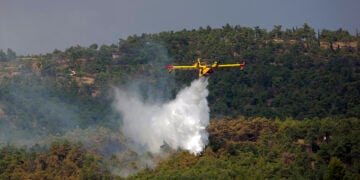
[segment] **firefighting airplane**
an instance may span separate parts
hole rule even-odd
[[[212,65],[202,64],[201,65],[201,61],[199,57],[194,65],[190,66],[179,66],[167,65],[166,68],[167,68],[169,73],[176,69],[198,69],[199,73],[199,78],[203,76],[206,76],[212,73],[214,69],[219,68],[238,67],[240,67],[240,70],[243,70],[245,65],[245,62],[238,64],[219,64],[216,60]]]

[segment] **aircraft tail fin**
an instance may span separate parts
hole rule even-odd
[[[240,70],[244,70],[245,65],[246,65],[245,61],[242,61],[244,62],[240,64]]]
[[[166,68],[168,69],[168,73],[171,73],[173,70],[173,66],[169,65],[167,65]]]

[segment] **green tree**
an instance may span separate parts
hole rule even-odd
[[[15,60],[16,58],[16,54],[12,49],[8,48],[7,51],[7,60]]]
[[[96,50],[98,49],[98,45],[94,43],[95,44],[90,45],[89,48]]]
[[[341,180],[345,176],[346,168],[345,164],[339,159],[337,157],[333,157],[330,162],[328,166],[328,171],[324,178],[324,179],[331,180]]]
[[[7,61],[7,56],[5,52],[1,49],[0,50],[0,61]]]
[[[283,32],[281,30],[282,26],[280,25],[275,25],[273,30],[269,33],[272,39],[273,38],[282,38],[282,36]]]

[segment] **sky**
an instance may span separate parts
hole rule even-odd
[[[146,33],[157,33],[167,31],[179,31],[185,29],[189,30],[209,26],[213,28],[220,28],[226,24],[253,27],[257,26],[270,30],[276,25],[282,25],[283,29],[287,28],[300,27],[305,23],[317,30],[325,29],[334,30],[342,28],[353,34],[360,29],[360,0],[354,0],[100,0],[61,0],[57,1],[45,0],[0,0],[0,50],[10,48],[20,55],[30,55],[50,53],[56,49],[64,50],[73,46],[88,46],[94,43],[100,45],[104,44],[109,45],[117,43],[120,38],[125,40],[128,36]]]

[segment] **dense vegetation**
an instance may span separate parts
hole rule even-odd
[[[35,148],[19,148],[8,145],[19,139],[38,138],[53,135],[61,136],[72,130],[90,128],[96,126],[106,128],[110,131],[117,131],[120,124],[118,115],[112,111],[110,85],[128,85],[134,83],[140,84],[143,98],[153,100],[167,100],[173,98],[177,91],[197,77],[196,72],[186,71],[168,75],[164,66],[169,63],[178,64],[192,64],[195,58],[199,57],[210,63],[215,60],[225,63],[230,63],[246,61],[245,72],[237,69],[216,70],[209,80],[209,104],[213,121],[209,128],[210,136],[210,144],[201,156],[196,157],[184,152],[178,152],[163,162],[154,170],[145,170],[134,178],[199,177],[243,178],[251,176],[255,178],[325,178],[332,179],[336,176],[352,178],[359,178],[359,157],[360,151],[358,135],[360,127],[360,35],[353,36],[341,28],[335,31],[323,30],[316,32],[305,23],[302,27],[282,30],[281,26],[276,26],[270,31],[257,27],[253,28],[227,25],[219,29],[209,27],[192,30],[136,35],[121,40],[115,45],[100,45],[94,44],[88,47],[74,46],[63,51],[57,50],[45,55],[16,57],[16,53],[9,49],[5,52],[0,49],[0,126],[1,133],[0,178],[48,178],[58,176],[66,176],[76,178],[87,178],[85,174],[94,177],[111,177],[109,171],[104,168],[118,161],[103,157],[96,151],[88,151],[87,146],[75,145],[70,142],[55,143],[49,147]],[[45,161],[46,167],[40,164]],[[121,140],[113,141],[121,144]],[[56,164],[57,170],[52,169]]]
[[[260,118],[245,118],[241,117],[236,119],[224,119],[217,121],[212,121],[208,129],[210,136],[210,143],[200,156],[195,156],[185,151],[174,152],[170,157],[160,162],[154,170],[146,169],[131,177],[133,179],[165,179],[174,178],[181,179],[198,178],[213,179],[247,179],[251,177],[255,179],[278,179],[282,178],[307,179],[358,179],[360,175],[360,136],[360,120],[355,118],[339,119],[326,118],[322,119],[306,119],[302,121],[287,119],[283,121]],[[113,157],[106,159],[94,152],[87,150],[83,145],[69,143],[68,141],[55,142],[48,148],[36,146],[29,149],[6,146],[0,150],[0,179],[51,179],[58,177],[67,177],[71,179],[106,179],[112,177],[108,169],[112,169],[116,166],[137,166],[136,162],[132,161],[126,163],[118,161]],[[124,158],[128,160],[130,156],[137,156],[135,152],[128,152]]]
[[[180,152],[168,159],[160,163],[154,171],[150,170],[146,170],[133,177],[135,179],[139,178],[144,179],[166,179],[170,178],[185,179],[191,178],[196,179],[202,178],[209,179],[250,179],[279,179],[283,178],[288,179],[340,179],[344,177],[348,179],[355,179],[359,178],[359,154],[360,146],[358,137],[360,124],[358,119],[307,119],[303,121],[297,121],[290,119],[281,122],[262,118],[244,119],[246,118],[239,118],[235,120],[224,119],[219,121],[213,121],[208,128],[210,135],[210,144],[201,156],[196,157],[186,152]]]
[[[28,150],[23,148],[17,148],[10,146],[3,147],[0,152],[0,178],[3,179],[64,179],[65,176],[68,179],[97,179],[106,178],[110,179],[110,172],[101,165],[100,157],[87,152],[81,145],[75,145],[68,142],[57,142],[52,144],[46,152],[39,153],[39,147],[36,146]]]

